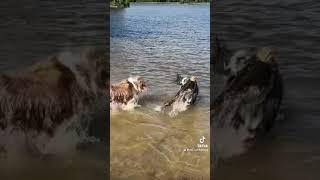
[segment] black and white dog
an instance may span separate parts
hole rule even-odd
[[[189,107],[195,103],[198,95],[199,90],[198,87],[197,78],[194,76],[189,77],[189,76],[184,77],[178,74],[177,73],[177,78],[176,82],[179,86],[180,84],[180,89],[175,96],[168,101],[164,103],[165,104],[161,107],[161,111],[167,114],[172,117],[176,116],[177,115],[181,112],[186,111]]]
[[[277,63],[275,60],[273,50],[267,47],[255,49],[244,49],[236,51],[229,61],[230,62],[225,62],[225,69],[227,72],[227,81],[220,95],[214,99],[211,119],[214,125],[213,127],[215,132],[221,132],[225,138],[227,132],[231,133],[234,138],[238,138],[240,141],[247,142],[254,139],[260,133],[270,130],[273,125],[280,108],[282,97],[282,82]]]

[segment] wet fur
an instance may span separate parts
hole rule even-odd
[[[161,111],[170,115],[171,116],[175,116],[180,112],[187,110],[189,107],[189,106],[194,104],[197,98],[198,92],[198,85],[196,81],[187,80],[187,81],[185,84],[181,85],[180,89],[175,96],[166,102],[164,104],[161,108]],[[176,76],[178,77],[177,79],[179,83],[183,78],[179,77],[181,76]],[[188,100],[191,99],[191,100],[189,103]]]
[[[266,131],[269,131],[274,124],[275,119],[280,107],[282,98],[282,80],[276,62],[266,63],[256,60],[250,60],[246,66],[236,74],[230,76],[222,93],[214,100],[213,104],[212,117],[216,123],[216,128],[231,127],[238,133],[242,132],[244,141],[255,138],[259,134]]]
[[[125,80],[123,80],[119,82],[112,85],[111,84],[110,91],[110,103],[112,103],[120,105],[127,105],[131,103],[129,102],[133,102],[136,106],[137,105],[138,97],[142,92],[146,90],[146,84],[143,78],[141,77],[132,77]]]
[[[111,102],[115,102],[127,104],[134,96],[138,94],[138,93],[135,89],[132,83],[131,84],[128,80],[124,80],[116,84],[112,85],[111,86]]]
[[[1,74],[0,79],[0,129],[4,129],[10,126],[23,131],[27,131],[31,130],[39,133],[44,132],[53,137],[56,128],[75,114],[81,111],[90,104],[95,97],[105,91],[107,78],[106,61],[103,51],[94,50],[90,50],[80,56],[74,67],[74,68],[64,64],[67,59],[61,59],[57,56],[50,58],[48,62],[44,63],[40,63],[32,66],[22,73],[16,74]]]

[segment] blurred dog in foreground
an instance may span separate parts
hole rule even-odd
[[[49,137],[55,136],[55,130],[64,123],[68,121],[73,117],[85,111],[95,98],[106,93],[105,92],[108,77],[107,68],[107,63],[103,51],[92,49],[80,53],[70,52],[62,53],[56,56],[51,57],[47,61],[38,63],[17,73],[0,74],[0,130],[4,132],[7,128],[11,131],[20,131],[27,134],[31,132],[35,135],[45,134]]]
[[[225,55],[216,55],[216,61],[222,61],[221,64],[224,64],[224,74],[227,79],[221,92],[213,101],[211,112],[211,128],[215,135],[215,139],[219,152],[224,152],[225,156],[242,152],[256,140],[257,136],[269,131],[274,125],[277,117],[280,111],[280,107],[282,102],[283,90],[283,84],[281,75],[279,71],[278,64],[275,57],[274,50],[268,47],[256,48],[241,49],[229,55],[230,58],[223,59],[227,54],[232,52],[228,50],[223,53],[222,49],[215,51]]]

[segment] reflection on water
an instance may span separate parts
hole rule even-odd
[[[276,123],[275,127],[269,135],[259,140],[258,144],[243,155],[234,157],[220,162],[218,166],[217,179],[236,179],[240,177],[244,179],[259,179],[263,180],[276,179],[320,179],[320,174],[318,168],[320,164],[319,158],[320,152],[320,144],[318,140],[320,124],[318,120],[320,116],[319,111],[320,96],[319,92],[319,83],[320,77],[318,71],[320,68],[318,61],[320,57],[318,48],[319,44],[319,4],[314,1],[307,1],[297,0],[293,1],[285,0],[268,1],[256,0],[248,2],[244,1],[224,0],[226,1],[217,2],[214,8],[214,22],[215,32],[220,35],[220,38],[225,40],[228,47],[232,49],[258,46],[271,46],[276,48],[277,52],[277,60],[280,66],[280,70],[283,75],[285,89],[283,106],[284,120]]]
[[[127,78],[131,75],[139,75],[145,78],[150,89],[141,99],[140,103],[143,107],[133,112],[111,113],[111,136],[110,140],[111,146],[110,152],[111,160],[111,179],[135,179],[139,180],[148,179],[209,179],[209,151],[195,152],[185,151],[185,149],[196,149],[201,137],[205,136],[207,142],[209,142],[209,54],[209,4],[201,4],[195,5],[132,3],[129,9],[111,10],[111,46],[110,53],[111,83]],[[194,108],[173,119],[157,112],[153,109],[164,102],[177,93],[179,86],[174,83],[176,73],[194,75],[199,78],[199,99]]]
[[[48,0],[36,1],[22,0],[20,1],[0,1],[0,29],[1,37],[0,43],[1,47],[0,58],[0,72],[7,71],[15,71],[19,74],[19,70],[37,62],[45,60],[52,55],[57,55],[70,49],[82,49],[82,47],[101,47],[106,48],[106,4],[104,0],[66,1],[56,1]],[[88,116],[92,119],[89,127],[86,127],[90,135],[101,141],[79,146],[74,143],[79,141],[78,136],[74,136],[67,133],[61,133],[54,144],[54,152],[50,151],[47,155],[31,154],[17,147],[24,147],[24,139],[19,142],[13,134],[10,138],[3,138],[0,131],[0,143],[11,141],[11,145],[16,145],[14,149],[8,149],[4,150],[0,148],[0,179],[12,179],[16,180],[23,179],[28,179],[32,180],[43,179],[106,179],[107,167],[107,159],[106,140],[107,132],[105,128],[105,122],[102,123],[102,119],[106,119],[106,108],[99,102],[92,112]],[[79,120],[74,120],[79,125]]]

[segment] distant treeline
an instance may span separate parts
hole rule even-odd
[[[209,2],[212,0],[131,0],[131,2],[173,2],[188,3],[196,3],[205,2]]]
[[[129,7],[131,1],[132,2],[171,2],[188,3],[198,3],[205,2],[209,2],[212,0],[112,0],[110,4],[110,6],[116,8],[120,8]]]
[[[131,2],[173,2],[188,3],[194,3],[205,2],[209,2],[212,0],[131,0]]]
[[[130,5],[130,0],[111,0],[110,5],[112,8],[122,8],[129,7]]]

